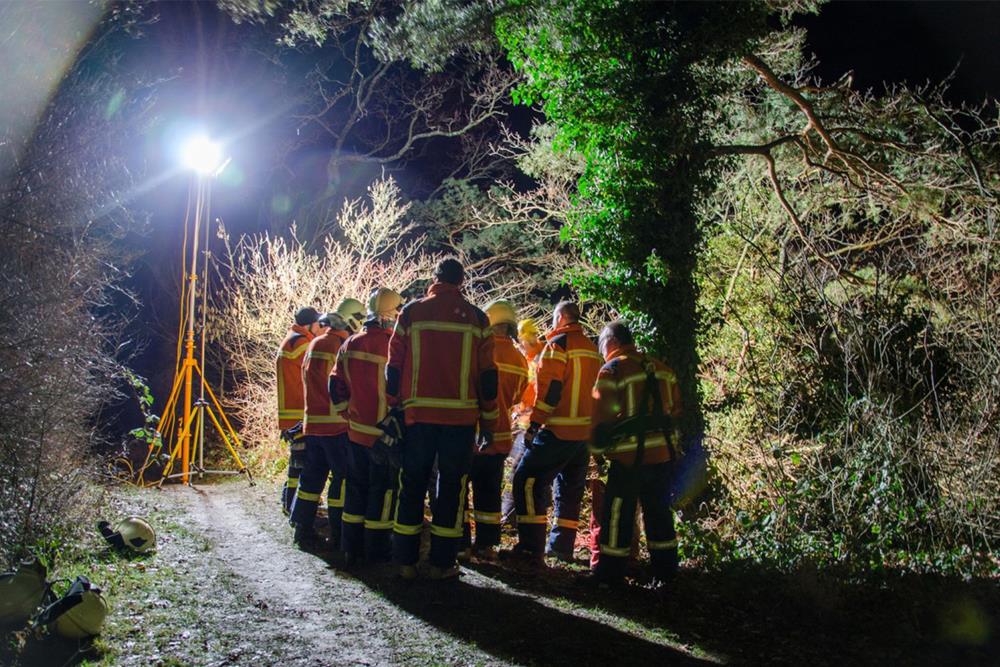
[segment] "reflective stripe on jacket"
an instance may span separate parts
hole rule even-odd
[[[303,419],[304,413],[304,392],[302,380],[302,366],[308,344],[314,337],[307,327],[292,325],[278,350],[276,357],[278,424],[281,431],[290,428]]]
[[[512,436],[511,413],[516,404],[521,400],[528,382],[528,363],[508,335],[494,335],[494,358],[499,377],[497,399],[498,418],[493,436],[493,442],[482,454],[508,454],[512,448]]]
[[[590,439],[593,409],[592,390],[603,360],[592,341],[585,335],[580,324],[574,323],[559,328],[547,334],[547,344],[539,356],[536,383],[536,397],[530,413],[530,421],[542,424],[561,440],[585,441]]]
[[[659,383],[663,414],[678,418],[681,414],[681,403],[679,386],[674,371],[658,359],[640,354],[634,345],[606,349],[608,362],[602,366],[593,391],[595,402],[595,423],[611,423],[637,414],[644,392],[647,375],[644,363],[652,364],[656,379]],[[644,444],[643,464],[661,463],[671,459],[671,450],[662,432],[650,431],[646,436]],[[603,453],[606,457],[628,464],[634,463],[637,439],[632,437],[615,445]],[[675,428],[668,436],[674,439],[679,438]]]
[[[302,371],[302,379],[305,389],[305,411],[303,431],[304,435],[317,435],[328,436],[339,435],[347,431],[346,402],[334,404],[329,393],[329,380],[335,366],[338,352],[343,342],[347,337],[347,332],[342,330],[326,329],[326,331],[311,342],[306,353]]]
[[[436,282],[429,288],[427,297],[407,305],[401,312],[390,341],[387,375],[394,374],[389,383],[399,382],[398,393],[404,407],[407,424],[426,423],[449,425],[474,425],[478,420],[487,430],[492,430],[497,418],[496,399],[496,369],[493,359],[494,342],[486,315],[463,298],[457,285]]]
[[[352,442],[371,447],[382,432],[376,425],[386,416],[388,409],[386,390],[385,368],[388,360],[388,353],[391,330],[379,326],[377,322],[366,322],[361,332],[349,338],[340,349],[334,374],[335,399],[348,401],[349,438]]]

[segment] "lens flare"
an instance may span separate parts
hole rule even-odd
[[[223,162],[223,155],[220,145],[210,140],[205,136],[201,135],[189,139],[182,148],[181,155],[184,166],[203,175],[210,175],[217,171]]]

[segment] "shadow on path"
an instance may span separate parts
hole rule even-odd
[[[491,564],[477,564],[472,567],[483,574],[544,599],[562,599],[583,608],[606,612],[649,628],[663,629],[684,643],[694,643],[711,652],[722,654],[730,661],[747,663],[814,664],[1000,664],[1000,588],[992,581],[965,582],[941,577],[913,575],[866,585],[841,583],[829,575],[804,571],[786,575],[755,568],[739,568],[717,573],[684,568],[670,589],[662,594],[637,586],[598,591],[580,585],[579,578],[564,569],[551,569],[535,577]]]

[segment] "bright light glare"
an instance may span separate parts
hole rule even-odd
[[[223,163],[222,150],[220,145],[211,141],[205,136],[196,136],[187,141],[182,148],[181,154],[184,166],[203,175],[209,175],[215,173]]]

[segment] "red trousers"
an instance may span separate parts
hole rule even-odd
[[[588,545],[591,553],[590,565],[592,569],[596,568],[600,558],[599,544],[601,532],[600,522],[606,488],[606,483],[600,478],[595,477],[588,480],[588,484],[591,492],[591,508]],[[640,542],[638,526],[639,514],[635,515],[635,528],[630,551],[629,562],[634,562],[638,559]]]

